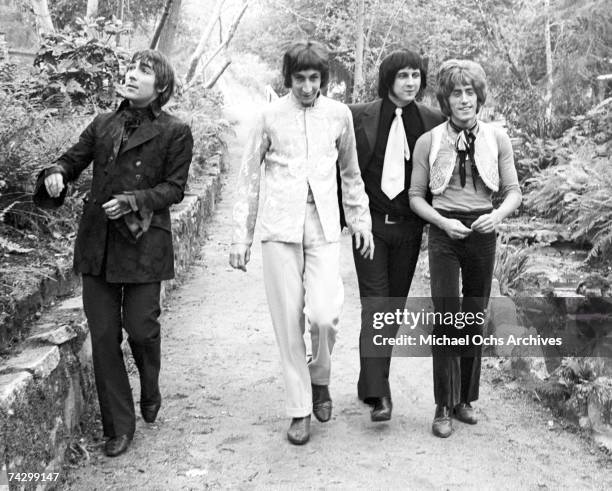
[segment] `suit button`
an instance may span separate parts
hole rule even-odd
[[[143,177],[139,174],[136,174],[135,177],[137,181],[140,181],[142,178]]]
[[[135,166],[138,167],[143,163],[139,160],[135,162]]]
[[[114,159],[112,156],[108,158],[108,163],[112,163]]]

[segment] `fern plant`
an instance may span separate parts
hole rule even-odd
[[[609,192],[612,187],[612,171],[609,159],[593,159],[584,148],[574,159],[568,163],[546,169],[528,180],[528,191],[523,202],[527,210],[538,215],[566,225],[570,231],[572,240],[580,244],[590,244],[592,247],[586,260],[611,254],[612,250],[612,197]]]
[[[500,292],[506,296],[516,290],[526,270],[528,258],[529,258],[526,247],[512,245],[507,243],[499,237],[496,248],[496,258],[494,274],[498,281],[500,286]]]

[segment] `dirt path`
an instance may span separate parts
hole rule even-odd
[[[92,451],[90,463],[70,472],[69,482],[72,489],[129,489],[282,488],[384,488],[445,489],[482,488],[556,489],[561,488],[612,489],[610,461],[578,435],[561,429],[545,410],[499,381],[494,369],[486,369],[478,408],[480,421],[475,428],[455,422],[455,433],[446,441],[431,436],[430,428],[434,410],[430,358],[395,358],[392,363],[393,419],[387,424],[370,423],[368,408],[357,400],[359,306],[355,274],[347,237],[343,243],[342,268],[346,297],[340,332],[335,350],[331,391],[334,402],[334,418],[325,425],[313,421],[311,442],[303,447],[292,446],[284,439],[289,420],[285,416],[278,356],[263,289],[260,246],[257,237],[247,274],[231,270],[227,262],[231,231],[230,220],[240,147],[254,104],[252,95],[238,87],[226,87],[231,93],[228,117],[241,120],[229,148],[233,164],[199,260],[184,285],[172,295],[169,311],[164,314],[163,361],[161,384],[164,401],[158,422],[147,426],[139,417],[135,439],[128,453],[112,460],[102,455],[101,443]],[[424,295],[426,282],[422,262],[416,276],[416,292]]]

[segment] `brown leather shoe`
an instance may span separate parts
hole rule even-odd
[[[312,384],[313,412],[317,420],[321,422],[326,422],[330,420],[332,412],[332,402],[328,387],[327,385],[318,385]]]
[[[460,403],[454,407],[453,416],[458,420],[463,422],[467,424],[472,424],[472,425],[477,423],[477,419],[475,415],[475,411],[469,403]]]
[[[393,405],[390,396],[385,396],[378,398],[373,398],[373,402],[371,412],[371,420],[374,422],[378,422],[387,421],[391,419],[392,409]]]
[[[290,426],[287,432],[287,437],[290,442],[295,445],[302,445],[308,442],[310,435],[310,426],[311,416],[309,415],[302,418],[293,418],[291,422]]]
[[[449,437],[452,433],[452,422],[449,408],[445,406],[437,405],[433,422],[432,427],[432,433],[436,436],[441,438],[445,438]]]
[[[105,444],[105,454],[110,457],[115,457],[125,452],[128,448],[133,438],[129,435],[120,435],[108,439]]]

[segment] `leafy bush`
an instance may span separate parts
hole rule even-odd
[[[524,199],[525,207],[530,211],[568,226],[573,240],[581,244],[591,244],[592,248],[587,258],[590,260],[602,255],[609,255],[612,251],[612,197],[609,192],[612,187],[612,172],[609,159],[592,159],[593,155],[585,147],[577,157],[568,163],[548,168],[528,180],[529,190]]]
[[[39,92],[43,100],[60,93],[68,95],[73,103],[80,104],[91,102],[100,107],[110,107],[115,100],[114,83],[121,77],[121,64],[127,63],[128,59],[127,53],[113,46],[111,41],[115,35],[125,30],[120,21],[115,20],[111,21],[100,18],[92,23],[81,21],[79,30],[45,36],[34,62],[46,80],[46,86]],[[96,29],[100,36],[91,38],[87,29]]]
[[[504,295],[508,295],[517,290],[521,280],[526,270],[527,263],[529,256],[525,247],[511,245],[498,238],[496,249],[496,259],[494,273],[494,277],[498,280],[500,287],[500,292]]]
[[[57,118],[54,110],[34,110],[27,102],[15,100],[7,95],[0,93],[0,112],[4,115],[0,120],[0,215],[4,222],[23,228],[36,229],[48,229],[53,216],[32,206],[30,200],[33,178],[39,169],[49,166],[74,140],[84,123],[84,118],[74,114],[69,118]],[[67,220],[67,225],[74,221],[73,217]]]
[[[177,116],[189,123],[194,137],[194,159],[190,172],[190,178],[194,178],[203,173],[205,169],[201,168],[207,158],[222,152],[225,147],[224,136],[230,129],[230,123],[222,117],[221,110],[223,103],[223,97],[221,93],[215,90],[207,90],[197,86],[187,91],[180,97],[170,103],[168,109],[175,111]]]
[[[54,108],[90,104],[99,107],[110,107],[115,101],[115,84],[121,77],[122,67],[128,62],[128,53],[112,45],[115,35],[126,30],[120,21],[99,18],[89,22],[80,19],[78,29],[45,35],[34,61],[34,69],[28,78],[16,80],[6,76],[0,77],[0,87],[17,99],[26,100],[33,104]]]

